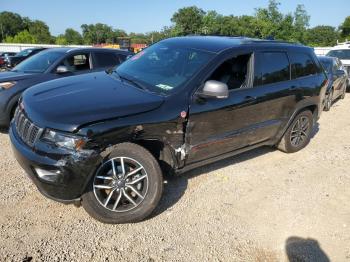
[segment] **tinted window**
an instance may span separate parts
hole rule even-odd
[[[301,77],[317,74],[318,70],[319,71],[312,58],[308,54],[302,53],[291,53],[290,56],[292,68],[292,79],[295,79]]]
[[[263,53],[258,53],[256,57],[255,75],[254,80],[254,86],[262,85],[286,81],[290,80],[290,66],[288,58],[286,53],[280,52],[265,52]]]
[[[121,63],[118,56],[116,54],[109,52],[97,52],[96,54],[95,52],[96,66],[97,67],[113,67]]]
[[[345,49],[343,50],[333,50],[327,53],[327,56],[336,57],[340,59],[349,60],[350,58],[350,49]]]
[[[323,59],[319,61],[322,63],[322,64],[324,68],[327,72],[331,72],[332,68],[332,62],[331,60],[327,60]]]

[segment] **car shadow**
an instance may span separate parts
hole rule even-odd
[[[306,239],[298,237],[292,236],[294,237],[290,237],[286,240],[286,244],[285,246],[286,252],[289,262],[330,262],[330,260],[325,252],[321,248],[317,240],[309,238]]]
[[[150,218],[157,216],[166,211],[171,211],[172,207],[179,201],[184,194],[187,188],[189,180],[196,177],[206,173],[212,172],[216,170],[224,168],[231,165],[238,164],[245,161],[273,152],[278,149],[273,147],[265,146],[230,157],[213,163],[202,166],[177,176],[169,173],[165,173],[164,176],[165,184],[164,182],[163,194],[159,204],[153,213]],[[313,130],[311,136],[312,140],[320,130],[319,123],[316,123]]]
[[[201,175],[207,173],[235,164],[267,154],[272,152],[276,150],[276,149],[269,147],[262,147],[257,149],[250,151],[231,157],[224,159],[214,163],[203,166],[187,172],[178,176],[170,174],[164,174],[164,180],[165,180],[162,198],[159,204],[151,216],[151,218],[157,216],[166,211],[171,211],[173,206],[179,201],[184,194],[187,188],[189,180],[196,177]]]
[[[9,129],[7,128],[2,128],[4,127],[0,128],[0,133],[3,134],[8,134]]]

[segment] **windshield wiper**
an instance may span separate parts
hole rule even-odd
[[[117,75],[121,80],[125,80],[131,83],[138,88],[144,90],[148,91],[148,89],[143,85],[139,83],[139,82],[132,79],[128,78],[124,76],[121,76],[116,70],[112,71],[115,72]]]

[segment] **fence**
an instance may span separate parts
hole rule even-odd
[[[60,45],[38,44],[16,44],[4,43],[0,43],[0,52],[19,52],[25,49],[29,48],[42,47],[51,48],[60,47],[64,47]],[[68,46],[63,46],[66,47],[73,47],[71,48],[78,47],[90,47],[92,46],[74,45],[70,45]]]

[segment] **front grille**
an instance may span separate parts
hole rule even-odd
[[[40,128],[35,125],[25,116],[24,112],[19,109],[19,106],[16,110],[14,117],[14,122],[15,126],[18,136],[22,139],[24,143],[31,147],[32,147],[41,134],[43,129]]]

